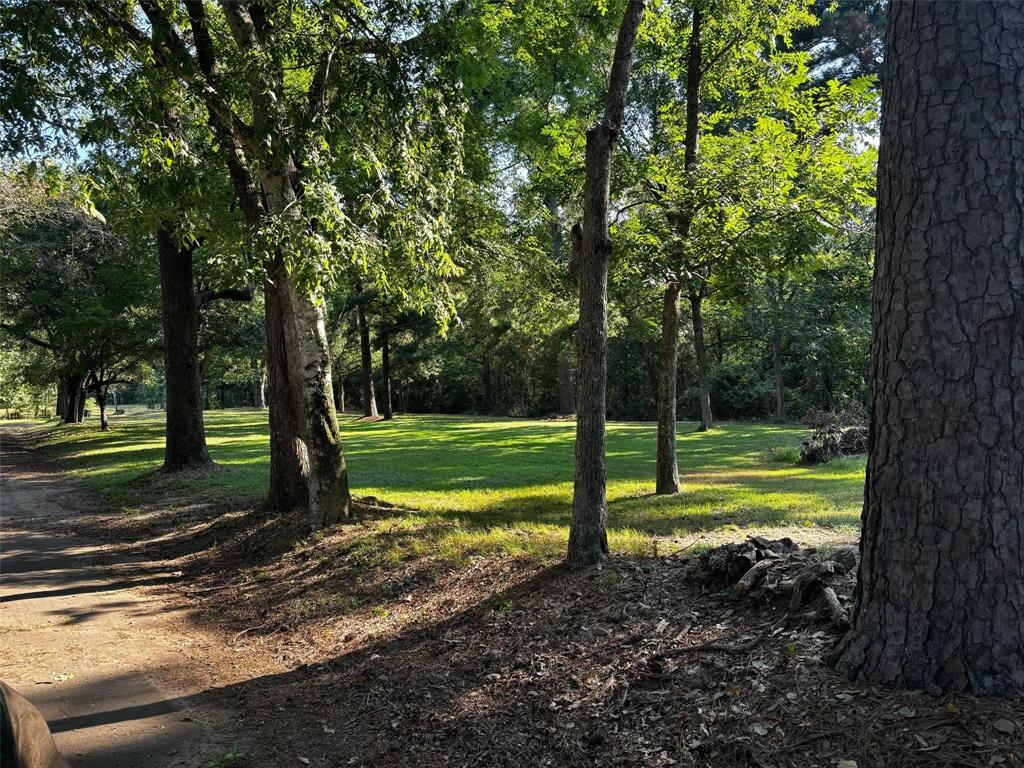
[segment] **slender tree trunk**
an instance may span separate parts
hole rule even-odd
[[[265,394],[265,373],[261,366],[255,370],[253,382],[253,391],[254,407],[258,409],[263,409],[266,407]]]
[[[99,410],[101,431],[109,431],[109,426],[106,410],[106,394],[98,390],[97,391],[95,397]]]
[[[698,373],[698,390],[700,406],[700,423],[697,431],[706,431],[712,426],[712,416],[710,396],[710,378],[704,332],[704,327],[702,311],[703,291],[699,290],[689,294],[694,341],[695,354]]]
[[[999,694],[1024,689],[1024,333],[1024,196],[1024,147],[1021,33],[1024,28],[1024,4],[1005,2],[895,2],[888,13],[878,185],[878,214],[873,308],[872,403],[859,580],[851,630],[838,651],[838,670],[856,681],[929,690]]]
[[[560,354],[557,363],[557,370],[559,401],[559,414],[568,415],[575,413],[575,388],[572,363],[571,359],[564,355]]]
[[[57,386],[57,397],[55,413],[58,419],[63,420],[66,408],[66,401],[67,397],[66,393],[67,389],[67,385],[65,379],[61,378]]]
[[[579,321],[577,331],[577,407],[574,490],[567,556],[569,567],[584,567],[598,563],[608,551],[607,530],[605,444],[607,344],[607,278],[611,244],[608,229],[608,214],[612,157],[621,127],[626,103],[636,33],[645,10],[647,0],[629,0],[619,31],[614,54],[604,115],[586,134],[582,233],[573,239],[579,242],[578,276],[579,290]]]
[[[77,391],[77,405],[75,410],[76,416],[76,423],[83,423],[85,416],[85,409],[87,398],[87,393],[81,386]]]
[[[680,288],[677,275],[673,275],[664,291],[657,389],[657,429],[656,494],[674,494],[680,491],[678,472],[676,436],[679,318],[679,302]],[[696,170],[699,138],[700,91],[703,72],[701,35],[703,24],[702,10],[698,3],[693,3],[690,39],[688,43],[686,95],[686,125],[684,139],[684,172],[689,178]],[[679,218],[678,233],[681,240],[685,242],[689,236],[693,218],[692,212],[686,211]],[[699,342],[703,345],[703,334]]]
[[[772,342],[773,373],[775,382],[776,398],[775,422],[781,424],[786,422],[786,409],[781,348],[781,335],[777,329],[773,331]]]
[[[162,227],[157,233],[156,242],[160,271],[166,399],[166,432],[163,471],[172,471],[211,464],[205,439],[198,344],[199,312],[195,298],[193,276],[193,255],[191,249],[179,247],[169,227]]]
[[[656,471],[656,494],[676,494],[680,489],[676,453],[677,381],[678,361],[679,311],[680,287],[674,283],[666,287],[663,298],[662,330],[658,371],[657,408],[658,437]]]
[[[389,420],[393,419],[392,394],[390,376],[390,354],[389,333],[385,328],[382,332],[382,383],[384,388],[383,395],[383,419]]]
[[[485,414],[489,414],[493,412],[494,407],[493,402],[493,379],[492,362],[490,352],[486,352],[483,358],[481,375],[484,392],[483,410]]]
[[[372,354],[369,330],[364,303],[360,302],[357,309],[358,325],[360,336],[361,364],[363,396],[363,405],[364,417],[378,418],[378,412],[374,388],[372,366]]]

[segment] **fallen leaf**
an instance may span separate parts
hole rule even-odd
[[[898,710],[898,714],[905,718],[912,718],[916,716],[916,711],[912,708],[905,706]]]
[[[768,734],[770,730],[768,726],[762,723],[756,723],[751,726],[751,730],[756,734],[760,736],[764,736]]]
[[[837,768],[858,768],[858,764],[855,760],[841,759],[837,761]]]
[[[336,729],[332,728],[325,724],[322,725],[324,733],[329,734],[334,734],[336,733]]]
[[[307,757],[298,756],[297,758],[299,762],[305,765],[310,765],[310,761]]]
[[[59,682],[63,682],[74,678],[74,674],[68,673],[63,673],[55,676],[54,680]]]

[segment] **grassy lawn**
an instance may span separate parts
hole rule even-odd
[[[574,423],[569,422],[450,416],[401,416],[390,422],[369,423],[344,416],[341,429],[354,492],[426,513],[389,518],[388,530],[400,538],[415,539],[427,524],[444,532],[431,545],[461,549],[544,549],[564,539],[572,495]],[[694,424],[680,423],[679,460],[684,492],[672,497],[653,497],[655,426],[649,423],[610,423],[608,430],[609,520],[613,547],[639,552],[654,536],[682,538],[697,532],[737,533],[737,529],[804,528],[809,538],[856,531],[861,504],[864,460],[846,459],[819,467],[796,466],[794,449],[805,430],[797,426],[726,423],[707,433],[694,433]],[[51,429],[45,448],[64,459],[73,473],[126,508],[146,502],[143,479],[162,461],[163,413],[138,409],[114,421],[113,431],[103,435],[92,425]],[[266,413],[252,410],[207,411],[206,422],[211,456],[228,471],[176,478],[159,484],[163,495],[217,502],[255,503],[264,495],[268,473]]]

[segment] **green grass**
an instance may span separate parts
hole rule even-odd
[[[342,418],[342,432],[353,492],[421,511],[424,515],[388,518],[396,539],[414,547],[449,548],[460,553],[544,549],[564,541],[572,494],[574,426],[573,422],[450,416],[400,416],[391,422],[364,422],[349,416]],[[694,532],[789,527],[853,531],[858,526],[864,474],[864,459],[844,459],[813,468],[794,464],[795,446],[806,431],[797,426],[727,422],[706,433],[695,432],[693,423],[679,423],[678,453],[683,492],[671,497],[653,497],[655,426],[649,423],[611,423],[608,427],[607,447],[609,522],[614,547],[637,554],[649,554],[652,536],[685,536]],[[47,433],[46,448],[64,458],[74,474],[118,504],[131,508],[140,492],[133,482],[153,472],[162,461],[163,413],[136,410],[115,420],[112,432],[102,434],[92,425],[56,428]],[[165,495],[214,501],[257,502],[265,492],[268,474],[266,413],[252,410],[208,411],[205,416],[211,456],[227,471],[169,479],[158,484]],[[401,528],[443,530],[442,536],[401,536]]]

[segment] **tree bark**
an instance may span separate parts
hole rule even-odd
[[[298,417],[299,456],[305,458],[304,466],[308,501],[308,517],[311,528],[320,529],[352,515],[351,499],[333,397],[329,348],[321,304],[314,295],[299,286],[279,257],[273,273],[284,333],[286,362],[293,410]],[[288,174],[280,168],[264,168],[263,180],[269,209],[273,215],[297,217],[301,215]]]
[[[656,494],[674,494],[680,491],[678,472],[676,439],[679,314],[679,275],[671,275],[664,291],[657,388],[657,425]],[[699,135],[700,91],[703,72],[701,37],[703,22],[702,10],[698,3],[693,3],[691,30],[688,46],[686,93],[686,124],[684,138],[684,171],[688,176],[696,170]],[[689,235],[693,219],[692,212],[684,211],[677,224],[680,239],[685,242]],[[703,345],[703,334],[699,342]]]
[[[266,407],[265,394],[265,372],[262,366],[256,365],[253,369],[254,374],[253,381],[253,390],[254,408],[263,409]]]
[[[192,249],[179,247],[170,228],[165,225],[157,231],[156,242],[160,271],[166,399],[166,430],[163,472],[212,464],[205,439],[198,346],[199,312],[194,293]]]
[[[97,389],[95,396],[99,410],[101,431],[109,431],[109,424],[106,412],[106,394]]]
[[[374,389],[372,367],[372,354],[369,330],[364,303],[360,302],[357,307],[358,327],[360,335],[361,364],[362,382],[363,406],[364,417],[378,418],[378,412]]]
[[[608,230],[608,214],[612,157],[621,127],[626,103],[636,34],[646,7],[646,0],[629,0],[618,34],[610,77],[604,116],[586,134],[582,235],[578,263],[579,301],[579,320],[576,337],[577,349],[577,408],[574,491],[567,556],[569,567],[584,567],[598,563],[608,552],[607,531],[605,444],[607,344],[607,280],[611,243]]]
[[[781,349],[781,336],[777,328],[772,335],[772,349],[773,371],[775,384],[776,396],[775,422],[781,424],[786,422],[786,410],[785,395]]]
[[[680,489],[676,450],[677,384],[679,320],[679,301],[680,289],[676,283],[670,283],[665,289],[663,298],[662,331],[659,354],[657,397],[657,425],[656,494],[677,494]]]
[[[281,292],[283,284],[285,267],[278,256],[268,267],[268,275],[264,285],[267,354],[268,406],[270,441],[270,479],[267,502],[271,508],[282,512],[306,506],[308,502],[307,459],[300,435],[299,415],[292,392],[292,383],[287,360]]]
[[[386,328],[382,330],[382,373],[383,395],[383,420],[391,420],[393,417],[392,398],[390,375],[390,355],[389,334]]]
[[[859,581],[851,629],[838,651],[837,670],[857,681],[929,690],[1000,694],[1024,688],[1024,336],[1024,196],[1024,148],[1021,37],[1024,30],[1024,5],[1006,2],[895,2],[888,13],[879,167],[871,374],[872,404]]]
[[[689,293],[694,341],[694,346],[698,375],[698,389],[700,408],[700,423],[697,431],[707,431],[713,423],[710,396],[710,380],[703,322],[702,307],[704,295],[702,288]]]

